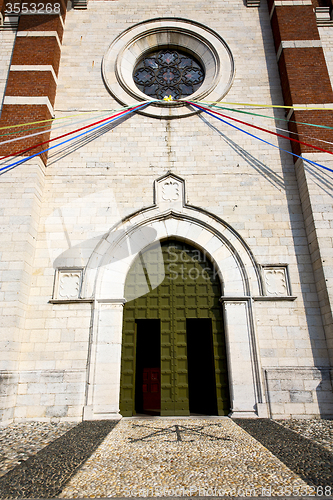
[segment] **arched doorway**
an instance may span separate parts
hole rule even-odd
[[[191,414],[222,415],[228,414],[230,409],[225,342],[221,306],[219,302],[221,295],[221,285],[213,265],[201,251],[183,242],[170,239],[147,249],[138,256],[127,275],[125,287],[125,295],[127,301],[124,307],[120,394],[120,411],[123,416],[130,416],[137,413],[144,413],[166,415],[187,415]]]

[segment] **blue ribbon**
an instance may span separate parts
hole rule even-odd
[[[40,152],[34,154],[28,157],[13,163],[4,167],[0,169],[0,172],[19,165],[31,159],[59,146],[67,143],[82,136],[100,128],[135,111],[142,108],[142,107],[147,106],[151,102],[147,102],[140,106],[126,112],[121,115],[111,119],[99,125],[76,136],[68,139],[60,143],[50,147]]]
[[[261,139],[261,138],[242,129],[226,121],[205,109],[189,101],[190,104],[198,109],[203,111],[209,115],[212,116],[222,122],[227,124],[232,127],[252,137],[258,139],[258,140],[276,148],[289,154],[297,157],[302,159],[304,161],[324,169],[333,172],[333,170],[320,164],[313,161],[305,158],[287,150],[285,150],[265,140]]]

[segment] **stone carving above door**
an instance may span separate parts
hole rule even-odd
[[[170,180],[169,181],[165,181],[162,185],[162,197],[164,201],[168,201],[171,202],[176,201],[178,200],[180,195],[179,190],[179,184]]]
[[[168,173],[155,181],[155,202],[162,212],[169,209],[173,209],[178,211],[182,211],[182,209],[185,204],[185,181],[172,173]]]

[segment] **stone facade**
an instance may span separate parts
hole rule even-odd
[[[148,245],[152,229],[156,240],[171,237],[182,239],[205,251],[216,265],[224,287],[222,299],[229,366],[231,412],[234,416],[307,417],[333,417],[332,371],[333,355],[332,295],[333,285],[333,234],[332,173],[299,160],[292,161],[290,141],[276,137],[266,139],[282,151],[202,113],[170,119],[148,115],[148,110],[118,121],[86,140],[80,138],[53,150],[41,158],[37,156],[0,175],[0,211],[2,232],[0,240],[1,418],[3,423],[23,420],[69,420],[119,418],[119,397],[122,319],[125,277],[138,251]],[[332,104],[330,82],[326,82],[328,96],[319,102],[313,94],[307,102],[284,102],[285,84],[281,68],[281,51],[296,51],[298,46],[276,46],[278,31],[276,21],[269,22],[273,3],[247,6],[241,0],[213,0],[206,4],[191,0],[162,4],[152,0],[135,2],[90,0],[86,10],[68,9],[64,22],[59,69],[58,58],[59,44],[44,33],[54,27],[43,21],[44,44],[55,44],[55,52],[41,61],[26,60],[16,44],[19,61],[11,61],[14,39],[11,31],[0,31],[0,35],[6,42],[0,57],[0,91],[5,95],[0,127],[8,125],[6,106],[11,106],[11,124],[34,119],[33,101],[8,101],[12,87],[19,86],[21,72],[10,65],[51,65],[56,57],[56,81],[49,68],[42,82],[56,118],[72,116],[60,130],[55,120],[51,138],[80,127],[78,113],[91,112],[91,123],[101,112],[122,108],[107,90],[101,74],[102,60],[114,39],[135,24],[154,18],[180,18],[207,26],[227,42],[235,64],[234,80],[223,102],[263,104],[263,108],[238,106],[274,118],[285,118],[285,109],[265,107],[271,105]],[[281,14],[287,26],[294,26],[284,40],[302,40],[299,8],[303,6],[312,20],[313,38],[323,43],[305,50],[322,51],[320,74],[326,71],[332,81],[332,26],[316,28],[315,16],[308,0],[283,2],[298,13]],[[330,154],[298,151],[303,155],[332,169]],[[163,198],[159,190],[164,181],[179,185],[178,195]],[[139,242],[136,251],[124,251],[123,233]],[[37,69],[25,68],[33,75],[25,98],[33,98]],[[49,106],[36,101],[46,117],[50,116]],[[21,15],[22,31],[31,29]],[[12,149],[2,146],[2,157]]]

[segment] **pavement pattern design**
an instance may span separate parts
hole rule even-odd
[[[247,496],[256,497],[274,495],[297,498],[313,498],[314,493],[325,498],[332,498],[333,488],[332,445],[333,421],[321,420],[304,421],[290,420],[277,423],[267,419],[238,419],[234,421],[224,417],[186,418],[137,418],[108,421],[83,422],[77,425],[36,423],[14,424],[0,431],[3,446],[0,459],[0,499],[37,498],[83,498],[145,496],[165,497],[190,496]],[[13,451],[11,456],[8,452],[11,445]]]
[[[306,490],[308,484],[288,468],[276,457],[232,420],[227,418],[205,419],[170,419],[163,418],[146,420],[123,419],[78,472],[68,483],[60,495],[61,498],[95,497],[184,496],[209,496],[237,495],[243,490],[251,491],[251,496],[262,495],[267,490],[273,495],[283,494],[286,487]]]

